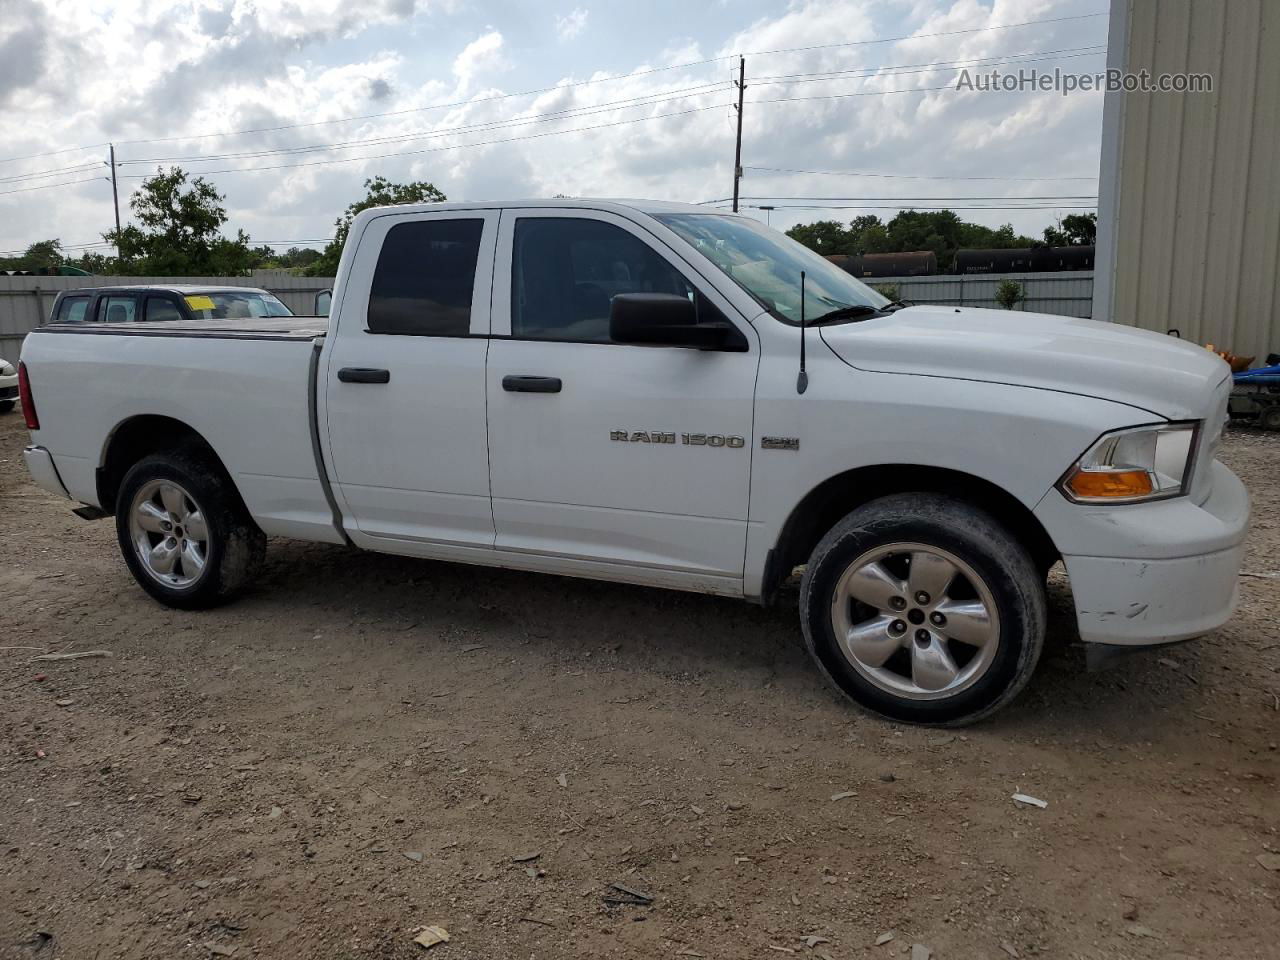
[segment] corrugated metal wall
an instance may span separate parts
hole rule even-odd
[[[256,287],[270,290],[297,314],[306,315],[313,312],[315,292],[333,287],[333,278],[273,275],[268,277],[246,278],[209,277],[205,278],[117,277],[113,276],[67,277],[0,276],[0,356],[11,362],[17,362],[22,341],[27,332],[48,320],[50,310],[58,291],[86,287],[141,284],[171,285],[176,284],[196,284],[231,287],[236,286]]]
[[[1175,326],[1187,339],[1259,358],[1280,349],[1280,298],[1276,292],[1280,267],[1280,51],[1280,3],[1275,0],[1112,0],[1109,64],[1131,71],[1210,73],[1214,79],[1213,93],[1107,93],[1104,123],[1096,317],[1162,331]]]
[[[864,282],[877,286],[897,285],[900,298],[917,303],[934,303],[961,306],[994,308],[999,306],[995,298],[996,290],[1002,280],[1013,279],[1022,285],[1026,299],[1016,310],[1086,318],[1091,315],[1094,281],[1094,273],[1090,271],[1050,273],[1019,273],[1003,275],[948,275],[890,278],[864,278]]]

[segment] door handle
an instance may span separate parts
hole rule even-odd
[[[503,377],[502,384],[504,390],[510,392],[547,393],[560,393],[562,388],[561,378],[531,375],[508,375]]]
[[[347,383],[387,384],[390,379],[390,370],[374,368],[345,367],[338,370],[338,380]]]

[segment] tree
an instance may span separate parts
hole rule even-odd
[[[201,176],[190,179],[181,168],[171,167],[167,173],[158,167],[156,175],[145,180],[129,202],[139,226],[132,225],[104,234],[104,240],[116,246],[119,252],[116,271],[163,276],[200,275],[242,275],[252,268],[254,258],[248,246],[249,238],[241,229],[233,240],[222,236],[221,229],[228,219],[223,202],[226,198]]]
[[[934,252],[943,270],[949,270],[957,250],[964,248],[1006,248],[1029,247],[1035,242],[1029,237],[1017,234],[1009,223],[995,229],[963,220],[952,210],[927,211],[902,210],[885,224],[875,215],[858,216],[846,227],[835,221],[819,221],[812,224],[800,224],[787,231],[787,235],[822,254],[865,254],[929,250]]]
[[[998,304],[1007,310],[1011,310],[1026,299],[1024,288],[1016,281],[1009,279],[1005,279],[998,285],[995,298]]]
[[[28,246],[21,256],[9,258],[0,258],[0,270],[32,270],[44,268],[58,267],[67,261],[61,247],[60,239],[38,241]]]
[[[1043,232],[1044,242],[1050,246],[1092,245],[1096,242],[1097,213],[1087,213],[1085,214],[1071,214],[1062,218],[1058,227],[1046,227]]]
[[[365,198],[348,206],[343,215],[335,221],[335,237],[325,248],[320,256],[306,268],[305,275],[332,277],[336,274],[351,224],[357,214],[372,207],[404,204],[444,202],[447,197],[430,183],[422,181],[400,184],[391,182],[380,175],[365,181],[366,194]]]

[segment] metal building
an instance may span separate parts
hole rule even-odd
[[[1111,0],[1108,66],[1132,73],[1210,73],[1213,92],[1107,92],[1104,105],[1094,317],[1161,331],[1177,327],[1185,338],[1259,359],[1280,348],[1280,179],[1280,2],[1271,0]]]

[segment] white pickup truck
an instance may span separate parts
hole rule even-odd
[[[801,565],[800,625],[816,663],[837,688],[871,711],[906,722],[970,723],[1010,701],[1028,680],[1044,645],[1046,571],[1062,560],[1070,580],[1081,637],[1094,653],[1182,640],[1219,627],[1232,613],[1248,516],[1246,489],[1215,457],[1226,413],[1229,368],[1215,355],[1172,338],[1077,318],[893,303],[802,246],[750,219],[680,204],[567,200],[410,206],[366,210],[354,220],[333,293],[332,317],[48,325],[27,336],[21,358],[21,396],[32,438],[25,460],[40,486],[83,504],[81,515],[115,515],[122,555],[140,586],[161,602],[186,609],[213,605],[252,581],[269,535],[355,546],[374,551],[695,591],[767,602]]]

